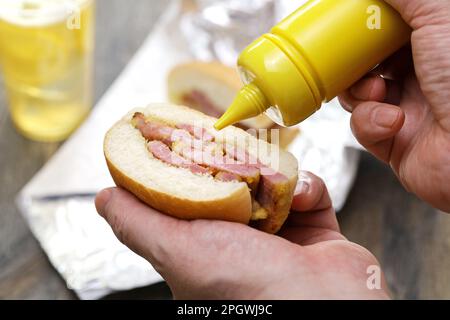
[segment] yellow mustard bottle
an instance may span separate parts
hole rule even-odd
[[[226,113],[215,123],[215,128],[219,130],[238,122],[258,115],[264,112],[279,125],[290,126],[300,123],[318,110],[324,102],[328,102],[348,88],[384,60],[410,41],[411,30],[398,13],[383,0],[311,0],[277,25],[272,30],[255,41],[242,52],[238,60],[238,65],[242,80],[245,84]]]

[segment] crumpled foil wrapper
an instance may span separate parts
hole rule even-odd
[[[181,1],[173,1],[153,31],[135,56],[98,104],[82,127],[71,137],[24,188],[17,197],[17,203],[31,230],[47,254],[51,262],[66,281],[69,288],[73,289],[81,299],[96,299],[114,291],[123,290],[152,284],[163,280],[147,261],[135,254],[116,239],[109,226],[95,211],[94,202],[95,193],[105,187],[113,185],[103,157],[102,148],[103,137],[107,130],[132,107],[144,106],[151,102],[167,102],[166,76],[176,64],[198,58],[198,46],[185,30],[185,17],[192,17],[192,7]],[[357,170],[359,151],[348,146],[355,146],[349,130],[349,117],[334,100],[314,116],[300,125],[301,133],[289,149],[300,161],[302,169],[309,170],[322,177],[326,181],[335,206],[339,210],[344,204]],[[230,38],[239,38],[239,33],[228,30]],[[221,57],[225,64],[232,54]],[[214,37],[221,34],[216,32]],[[214,38],[207,40],[214,42]]]

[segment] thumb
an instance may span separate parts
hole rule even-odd
[[[405,120],[405,115],[402,109],[393,105],[382,103],[369,101],[362,103],[353,111],[351,121],[351,127],[354,134],[358,141],[371,153],[384,162],[389,163],[391,159],[391,152],[393,145],[394,137],[401,129]]]
[[[384,0],[400,13],[404,20],[415,30],[419,29],[427,25],[434,24],[447,24],[448,20],[449,4],[448,0],[436,0],[432,1],[428,0]]]
[[[413,29],[412,37],[411,41],[416,74],[422,91],[430,104],[433,113],[436,119],[443,127],[450,131],[450,101],[447,96],[450,90],[450,1],[446,0],[384,0],[401,13],[402,17]]]

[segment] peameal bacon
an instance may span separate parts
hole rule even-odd
[[[177,167],[187,169],[196,174],[212,175],[217,181],[245,181],[251,190],[254,198],[254,213],[253,220],[266,219],[269,212],[275,212],[279,206],[283,206],[289,186],[288,178],[263,164],[257,159],[249,155],[247,151],[232,147],[226,146],[225,149],[220,145],[214,142],[214,137],[202,128],[197,128],[191,125],[179,124],[174,127],[155,121],[147,121],[142,113],[137,113],[133,116],[132,123],[148,142],[148,149],[153,156],[167,164]]]

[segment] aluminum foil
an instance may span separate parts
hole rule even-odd
[[[17,202],[32,231],[47,254],[51,262],[66,281],[69,288],[73,289],[81,299],[95,299],[117,290],[124,290],[155,283],[163,280],[149,263],[129,250],[116,239],[108,225],[96,213],[93,200],[96,192],[113,184],[106,167],[102,152],[102,143],[105,132],[111,125],[131,108],[146,105],[151,102],[167,102],[166,77],[171,68],[176,64],[198,58],[199,44],[187,35],[185,28],[185,18],[192,15],[193,11],[185,12],[188,7],[179,1],[173,1],[151,34],[123,72],[100,101],[87,121],[58,151],[24,188],[17,197]],[[301,124],[301,133],[289,149],[300,159],[302,169],[309,170],[324,178],[328,186],[336,208],[340,209],[345,202],[356,172],[359,154],[357,150],[348,147],[354,144],[349,129],[349,117],[334,100],[315,116]],[[224,40],[215,33],[208,41],[212,42]],[[238,39],[240,34],[229,30],[228,37]],[[221,57],[225,63],[232,54]]]
[[[237,60],[239,53],[250,43],[260,35],[269,31],[273,25],[307,1],[306,0],[193,0],[194,8],[182,16],[181,23],[181,30],[184,35],[189,41],[189,45],[191,52],[195,58],[202,60],[219,60],[226,64],[234,65]]]

